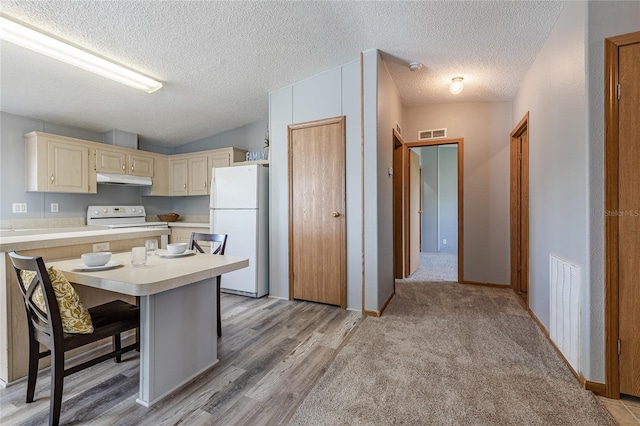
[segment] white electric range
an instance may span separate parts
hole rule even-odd
[[[146,212],[144,206],[137,205],[129,206],[115,206],[111,205],[101,206],[92,205],[87,208],[87,225],[94,226],[106,226],[110,228],[123,228],[146,227],[150,227],[168,229],[167,222],[146,221]],[[161,247],[165,248],[168,242],[168,236],[164,234],[161,238]]]

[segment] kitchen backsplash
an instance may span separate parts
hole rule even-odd
[[[70,218],[33,219],[4,219],[0,220],[0,229],[23,229],[46,228],[77,227],[86,225],[86,217],[72,217]],[[178,222],[209,223],[209,215],[181,215]],[[156,215],[148,215],[145,221],[155,222],[160,221]]]
[[[23,229],[46,228],[73,227],[84,226],[86,221],[85,217],[72,217],[70,218],[33,219],[4,219],[0,220],[0,229]]]
[[[181,214],[177,222],[205,223],[209,223],[209,215],[183,215],[178,212],[175,213]],[[146,215],[146,222],[156,222],[160,219],[155,215]]]

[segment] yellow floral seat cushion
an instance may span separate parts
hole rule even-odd
[[[59,308],[62,321],[62,329],[66,333],[88,334],[93,333],[94,329],[91,318],[89,313],[80,300],[78,295],[73,287],[61,272],[50,266],[47,270],[51,281]],[[35,305],[39,307],[42,311],[47,312],[42,286],[40,284],[34,292],[32,298]],[[36,275],[36,271],[21,271],[21,277],[24,285],[28,287]]]

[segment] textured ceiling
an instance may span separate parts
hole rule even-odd
[[[2,111],[101,132],[115,128],[139,134],[141,140],[165,146],[176,146],[267,118],[269,92],[358,58],[359,52],[374,48],[380,49],[405,105],[458,102],[510,101],[564,7],[563,2],[523,1],[315,2],[104,1],[20,1],[0,0],[3,14],[29,24],[162,81],[165,87],[149,95],[3,41],[0,45],[0,106]],[[465,90],[454,98],[447,89],[454,76],[464,76]],[[426,66],[412,73],[406,65],[415,60]]]

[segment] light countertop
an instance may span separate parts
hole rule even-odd
[[[131,266],[129,252],[113,254],[111,262],[120,262],[124,265],[113,269],[98,271],[83,271],[75,270],[78,266],[83,267],[80,258],[61,261],[47,262],[47,266],[52,266],[61,271],[70,282],[134,296],[146,296],[181,287],[196,282],[215,277],[222,274],[247,267],[249,263],[248,258],[203,254],[198,253],[180,257],[164,258],[155,255],[148,257],[146,266],[137,267]]]
[[[7,252],[13,250],[26,250],[74,245],[132,239],[154,237],[170,234],[170,229],[156,228],[126,228],[112,229],[101,226],[83,226],[85,227],[62,228],[48,228],[29,230],[0,231],[0,252]]]
[[[199,228],[204,228],[209,229],[210,225],[208,222],[182,222],[176,221],[178,222],[168,222],[168,226],[171,227],[180,227]]]

